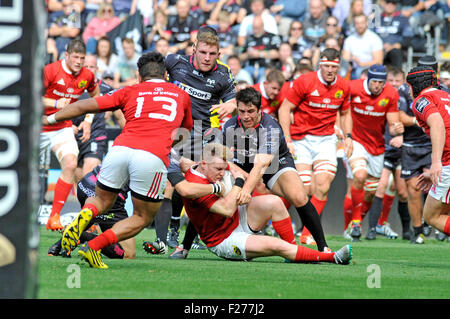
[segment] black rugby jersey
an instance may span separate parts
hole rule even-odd
[[[405,126],[403,136],[403,146],[427,146],[431,145],[431,140],[417,124],[412,126]],[[399,102],[399,110],[405,112],[409,116],[415,116],[412,110],[413,97],[410,94],[409,86],[406,82],[399,87],[398,92],[400,97]]]
[[[81,193],[76,194],[81,204],[83,207],[85,200],[89,197],[95,196],[95,191],[97,180],[97,176],[102,165],[98,165],[89,173],[84,176],[80,181],[77,186],[79,192],[81,189]],[[113,206],[106,214],[97,216],[99,218],[108,218],[110,214],[115,214],[115,217],[121,217],[125,218],[128,217],[125,209],[125,205],[128,194],[129,188],[127,183],[120,191],[115,202]]]
[[[244,129],[238,116],[235,116],[226,122],[222,130],[223,134],[223,139],[222,143],[232,149],[234,153],[233,161],[246,172],[250,172],[253,167],[254,159],[256,154],[271,154],[275,156],[273,161],[281,161],[288,157],[293,157],[290,153],[281,127],[278,122],[268,115],[261,111],[261,119],[256,127],[248,129]]]
[[[174,54],[169,54],[165,60],[165,64],[169,77],[169,81],[186,91],[191,97],[191,103],[192,117],[194,121],[194,128],[196,120],[202,120],[202,130],[212,127],[219,127],[219,120],[217,115],[212,114],[209,110],[212,106],[222,102],[226,102],[234,98],[236,93],[234,79],[229,68],[219,60],[210,72],[202,72],[196,69],[193,63],[193,56],[189,56]]]

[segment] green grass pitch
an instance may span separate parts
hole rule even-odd
[[[430,237],[424,245],[414,245],[400,239],[392,240],[379,237],[374,241],[363,240],[358,243],[352,243],[353,251],[353,259],[351,264],[346,266],[324,263],[312,264],[299,264],[285,263],[283,259],[278,257],[259,258],[249,262],[233,262],[220,259],[208,251],[192,250],[186,260],[170,260],[167,255],[149,255],[141,248],[143,240],[155,240],[155,231],[146,229],[136,237],[136,260],[112,260],[104,257],[104,261],[110,268],[106,270],[93,269],[80,259],[76,250],[71,258],[51,257],[47,255],[47,249],[58,239],[58,234],[48,231],[41,227],[41,239],[39,251],[38,290],[38,299],[76,299],[80,298],[147,299],[446,299],[450,298],[449,256],[450,242],[440,242]],[[334,251],[349,242],[340,236],[327,236],[327,241]]]

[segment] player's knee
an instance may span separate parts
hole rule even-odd
[[[308,201],[308,195],[307,197],[306,193],[300,192],[296,192],[294,196],[293,195],[290,201],[293,206],[294,204],[294,207],[302,207],[306,205]]]

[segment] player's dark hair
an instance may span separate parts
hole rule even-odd
[[[75,38],[70,41],[67,46],[66,52],[70,54],[71,53],[77,53],[86,54],[86,46],[84,42],[81,38]]]
[[[340,52],[337,50],[333,48],[326,48],[321,52],[320,57],[321,60],[325,58],[328,60],[332,61],[340,58]]]
[[[259,92],[252,87],[248,87],[241,90],[237,92],[236,97],[236,101],[238,102],[236,103],[241,102],[247,105],[251,103],[252,104],[256,106],[258,110],[260,109],[261,105],[261,96],[260,92]]]
[[[432,67],[426,66],[419,66],[410,70],[406,78],[407,83],[411,86],[413,92],[413,96],[416,97],[425,89],[432,87],[437,87],[438,83],[436,74]]]
[[[143,80],[145,80],[153,78],[157,78],[164,79],[164,77],[166,70],[164,62],[164,57],[159,52],[153,51],[152,52],[144,53],[139,59],[137,63],[138,71]]]

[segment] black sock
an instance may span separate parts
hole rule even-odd
[[[369,229],[377,227],[376,226],[382,210],[383,198],[382,198],[375,196],[372,203],[371,207],[369,210]]]
[[[399,213],[402,225],[402,228],[403,232],[406,232],[410,230],[410,220],[411,220],[408,207],[408,203],[406,202],[404,202],[398,201],[398,213]]]
[[[323,251],[324,247],[328,247],[320,220],[319,216],[315,208],[312,204],[308,198],[307,204],[301,207],[296,207],[296,209],[302,222],[304,227],[307,227],[316,242],[319,251]]]
[[[422,225],[418,227],[413,227],[414,231],[414,236],[416,236],[422,233],[423,235],[423,227]]]
[[[164,198],[159,210],[156,215],[154,220],[156,233],[156,237],[166,244],[167,244],[167,235],[169,224],[171,219],[172,211],[172,203],[170,199],[166,198]]]
[[[175,190],[174,189],[172,196],[172,201],[171,199],[172,205],[172,214],[170,224],[170,228],[174,228],[178,230],[180,226],[180,218],[183,206],[182,198],[180,194]]]
[[[192,223],[191,224],[190,220],[187,226],[184,238],[182,244],[183,244],[183,248],[187,250],[190,250],[193,242],[198,233]]]

